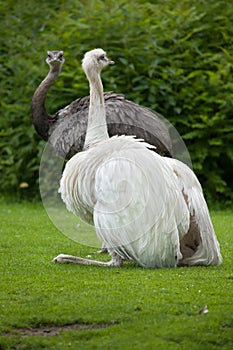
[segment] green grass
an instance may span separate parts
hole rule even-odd
[[[126,263],[120,268],[108,268],[72,265],[61,265],[52,263],[53,257],[60,253],[68,253],[85,257],[96,249],[80,245],[67,238],[53,226],[40,203],[6,203],[0,201],[0,233],[1,237],[0,250],[1,267],[0,290],[0,349],[131,349],[204,349],[233,349],[233,341],[233,227],[231,211],[212,211],[211,214],[220,243],[224,262],[220,267],[201,267],[147,270],[139,267],[132,263]],[[207,303],[209,311],[206,315],[198,313]],[[62,329],[56,326],[73,325]],[[101,255],[100,259],[108,259],[108,256]]]

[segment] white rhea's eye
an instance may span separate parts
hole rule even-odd
[[[102,55],[98,57],[98,61],[102,60],[106,61],[107,59],[105,54],[102,54]]]

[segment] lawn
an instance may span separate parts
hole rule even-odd
[[[1,238],[0,249],[1,269],[0,292],[0,349],[130,349],[199,349],[233,349],[233,216],[231,210],[219,211],[210,211],[221,247],[224,263],[218,267],[200,267],[147,270],[139,267],[132,263],[126,263],[120,268],[112,268],[54,264],[51,259],[60,253],[67,253],[84,257],[88,255],[94,256],[95,248],[78,244],[65,236],[57,230],[50,221],[41,203],[6,203],[0,201]],[[208,313],[200,313],[206,304],[208,308]],[[108,256],[101,254],[100,259],[107,260]]]

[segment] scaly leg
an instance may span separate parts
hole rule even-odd
[[[108,262],[103,262],[95,260],[86,259],[70,255],[61,254],[54,258],[53,261],[53,262],[58,263],[72,263],[84,265],[88,265],[107,266],[113,266],[120,267],[122,264],[122,260],[119,256],[114,253],[112,256],[112,260]]]

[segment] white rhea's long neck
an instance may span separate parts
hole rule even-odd
[[[88,118],[88,122],[86,136],[84,146],[84,150],[98,144],[102,141],[107,140],[109,137],[107,128],[106,117],[105,104],[104,100],[103,87],[100,75],[101,74],[97,72],[94,71],[90,72],[86,72],[87,77],[89,81],[90,89],[90,101]]]

